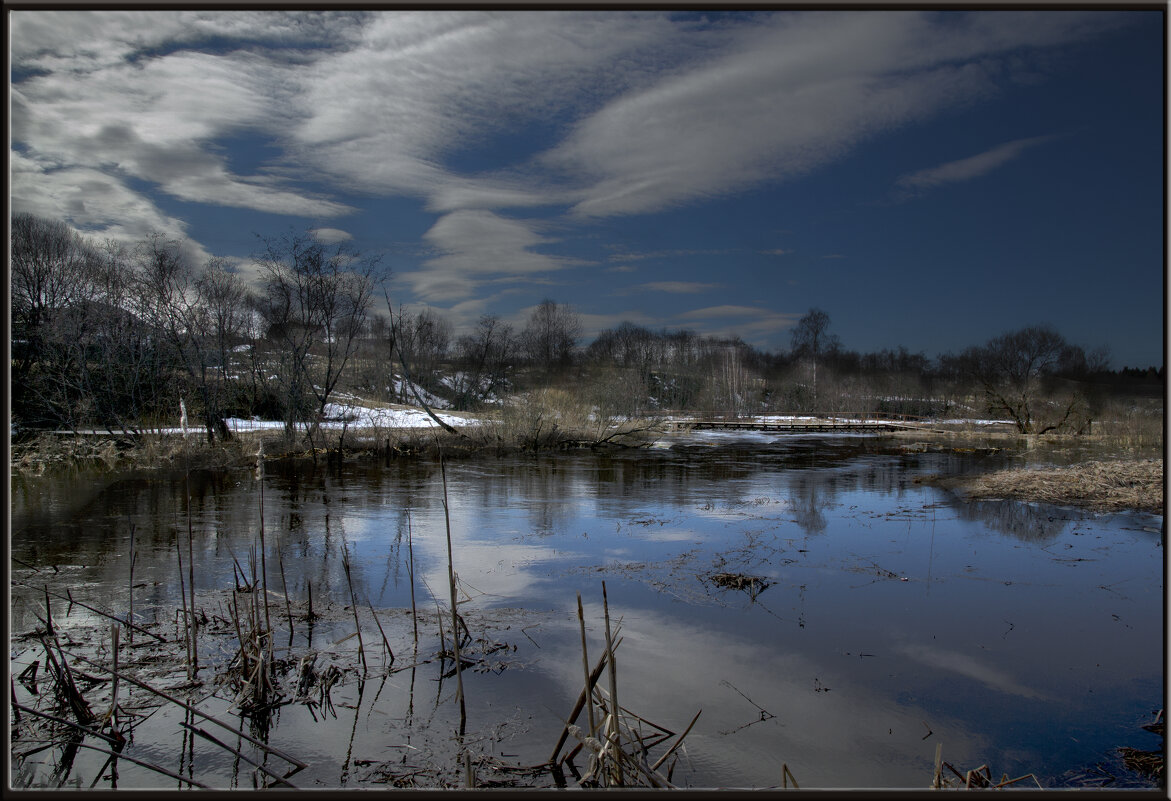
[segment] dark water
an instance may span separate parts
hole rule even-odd
[[[997,468],[1014,460],[990,454],[900,452],[891,441],[852,436],[743,440],[715,434],[669,450],[449,461],[446,470],[454,559],[471,625],[510,647],[491,670],[465,675],[469,728],[481,733],[481,748],[518,764],[543,763],[583,682],[575,594],[584,601],[592,660],[602,649],[602,580],[624,639],[618,653],[620,703],[645,718],[679,732],[702,709],[673,779],[688,786],[778,786],[785,762],[803,787],[927,787],[938,742],[944,759],[965,770],[987,763],[995,775],[1033,773],[1048,786],[1113,757],[1116,747],[1161,748],[1159,738],[1140,729],[1163,704],[1164,637],[1162,516],[1102,514],[1017,502],[963,503],[915,477]],[[281,552],[290,597],[302,600],[311,581],[315,604],[349,603],[341,552],[350,554],[358,598],[384,610],[410,608],[406,533],[412,534],[419,606],[447,603],[446,541],[439,465],[421,460],[323,466],[269,464],[262,483],[250,473],[191,473],[190,486],[198,590],[233,587],[233,556],[243,565],[258,533],[261,483],[271,588],[279,589],[275,555]],[[68,582],[74,594],[122,611],[126,605],[129,522],[136,524],[136,617],[146,619],[179,603],[174,538],[187,533],[182,472],[13,479],[12,556]],[[350,705],[335,719],[314,721],[293,706],[283,708],[270,742],[312,764],[296,782],[303,786],[348,786],[372,766],[451,748],[454,687],[423,670],[359,688],[350,680],[338,692]],[[757,576],[769,585],[754,596],[709,580],[717,572]],[[33,628],[32,607],[18,586],[13,599],[13,631]],[[227,776],[225,760],[210,746],[197,753],[200,771]],[[121,786],[169,786],[164,779],[126,769]],[[144,745],[162,765],[174,763],[178,746]],[[161,713],[152,724],[161,735],[178,724]]]

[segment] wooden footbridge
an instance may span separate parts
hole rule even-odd
[[[897,414],[878,416],[874,414],[825,416],[781,416],[733,417],[703,413],[692,415],[671,416],[667,421],[669,431],[680,431],[720,430],[727,431],[755,431],[785,433],[875,432],[905,430],[930,430],[926,419]]]

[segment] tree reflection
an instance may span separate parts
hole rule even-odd
[[[1048,505],[1006,500],[995,500],[964,502],[954,498],[953,505],[961,519],[982,522],[993,530],[1010,536],[1023,542],[1037,544],[1047,544],[1056,540],[1063,532],[1070,521],[1081,517],[1078,513]]]
[[[807,535],[815,535],[823,533],[828,525],[823,511],[832,497],[832,490],[827,498],[823,499],[823,486],[828,484],[823,474],[811,473],[802,473],[800,478],[794,481],[790,497],[793,508],[795,521]]]

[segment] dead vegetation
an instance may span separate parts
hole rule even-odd
[[[1164,507],[1164,468],[1161,460],[1146,459],[1142,460],[1100,460],[1064,467],[1041,469],[1012,469],[971,476],[950,477],[935,480],[942,486],[955,490],[969,499],[1012,499],[1057,504],[1078,505],[1101,511],[1136,510],[1161,514]]]
[[[605,585],[603,581],[603,602],[605,629],[605,651],[590,670],[581,599],[578,594],[578,615],[582,647],[583,687],[548,760],[548,768],[558,788],[567,786],[566,769],[570,772],[578,786],[584,788],[614,788],[618,787],[675,788],[672,779],[678,751],[700,715],[700,709],[680,735],[632,712],[619,703],[615,651],[621,640],[618,636],[621,620],[612,630]],[[673,738],[672,744],[652,762],[651,750]],[[571,734],[578,743],[563,755],[562,749]],[[584,708],[588,728],[577,724]],[[586,762],[584,771],[574,762],[580,755]],[[607,688],[599,687],[603,672],[607,673]]]
[[[1029,780],[1039,789],[1043,789],[1039,781],[1032,772],[1012,779],[1005,773],[997,780],[987,764],[965,771],[958,769],[948,762],[942,760],[942,743],[936,747],[935,768],[931,789],[1003,789],[1023,782],[1027,784]],[[945,767],[950,775],[944,774]]]

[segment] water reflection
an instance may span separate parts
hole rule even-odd
[[[468,678],[472,714],[488,718],[504,706],[534,722],[516,747],[538,763],[581,686],[574,594],[586,599],[593,648],[598,648],[599,582],[605,578],[626,639],[619,657],[621,681],[642,715],[678,727],[705,709],[689,742],[685,779],[695,785],[776,785],[785,760],[805,786],[926,786],[937,738],[947,741],[948,760],[971,767],[997,756],[996,770],[1058,774],[1116,743],[1123,717],[1158,704],[1162,671],[1161,556],[1158,535],[1142,532],[1147,518],[1090,515],[1039,505],[986,501],[966,503],[914,480],[924,474],[986,469],[1003,463],[985,454],[905,454],[866,438],[742,441],[726,438],[650,453],[584,454],[448,462],[447,497],[460,592],[470,613],[515,609],[546,613],[536,628],[503,632],[523,668]],[[358,604],[388,609],[409,607],[408,549],[413,551],[419,605],[432,610],[447,603],[447,536],[438,464],[411,460],[335,467],[271,462],[262,483],[249,473],[138,473],[115,477],[13,478],[12,555],[48,574],[55,564],[77,595],[123,611],[128,602],[129,525],[136,524],[135,615],[167,614],[179,597],[174,550],[192,530],[199,590],[228,589],[264,529],[271,588],[318,605],[349,603],[342,554],[349,554]],[[404,719],[427,707],[436,733],[448,724],[449,681],[416,700],[413,672],[346,696],[355,712],[329,724],[335,745],[296,730],[294,711],[273,722],[273,737],[288,738],[335,767],[371,720],[385,719],[374,737],[426,737],[404,729]],[[710,580],[717,571],[761,578],[768,591],[747,594]],[[35,625],[34,602],[12,604],[17,632]],[[24,568],[18,580],[41,581]]]

